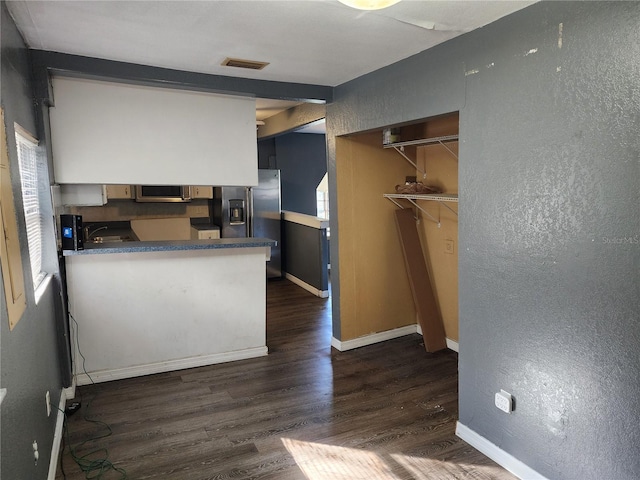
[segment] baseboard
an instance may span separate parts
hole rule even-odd
[[[453,340],[449,338],[445,338],[447,347],[448,348],[458,353],[459,353],[459,346],[458,342]],[[422,335],[422,331],[421,327],[418,323],[417,326],[417,333],[421,335]]]
[[[522,462],[506,452],[488,440],[469,428],[457,421],[456,430],[456,435],[488,457],[507,470],[519,478],[529,480],[547,480],[546,478]]]
[[[65,416],[64,412],[66,408],[66,401],[75,397],[75,391],[76,385],[74,379],[72,386],[61,390],[57,413],[56,424],[51,453],[47,480],[55,480],[62,439]]]
[[[90,373],[91,378],[85,373],[78,374],[76,378],[78,385],[84,385],[92,383],[97,383],[152,374],[185,369],[215,364],[264,356],[268,354],[268,348],[266,346],[242,350],[187,358],[167,361],[144,365],[128,367],[110,370],[104,370]]]
[[[313,286],[294,276],[289,273],[285,273],[285,278],[289,280],[293,283],[297,285],[315,295],[321,298],[329,298],[329,290],[320,290]]]
[[[410,325],[398,328],[382,332],[372,334],[345,341],[341,341],[332,336],[331,345],[339,351],[346,351],[365,346],[400,337],[407,335],[416,333],[416,325]]]

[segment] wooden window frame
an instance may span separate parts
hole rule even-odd
[[[26,302],[24,278],[14,199],[10,173],[10,163],[8,151],[6,128],[4,120],[4,110],[0,108],[0,115],[2,123],[0,137],[0,224],[2,228],[0,235],[0,261],[8,314],[9,328],[13,330],[21,318],[26,308]]]

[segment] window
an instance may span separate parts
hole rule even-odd
[[[328,180],[328,174],[325,174],[323,178],[319,184],[316,190],[317,212],[317,216],[321,218],[329,219],[329,203]]]
[[[18,156],[24,211],[31,268],[34,290],[38,288],[46,275],[42,270],[42,217],[38,192],[38,141],[17,125],[15,125]]]

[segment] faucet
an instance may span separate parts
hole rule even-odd
[[[89,230],[92,225],[87,225],[89,226],[84,227],[85,239],[85,241],[89,241],[93,235],[99,231],[108,228],[108,226],[102,226],[97,228],[92,231]]]

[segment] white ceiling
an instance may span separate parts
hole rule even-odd
[[[154,1],[100,0],[58,1],[15,0],[6,3],[28,46],[32,48],[203,73],[268,80],[335,86],[417,53],[530,5],[534,1],[459,1],[405,0],[387,9],[375,11],[359,11],[332,0],[261,1],[244,0]],[[219,65],[227,56],[271,63],[263,70],[255,71]],[[264,119],[291,105],[285,104],[275,105],[272,111],[268,102],[258,106],[258,119]]]

